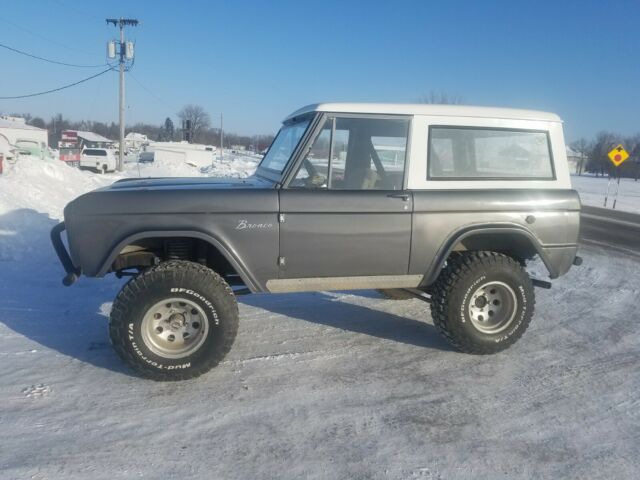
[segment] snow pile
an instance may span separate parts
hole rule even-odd
[[[57,160],[44,160],[28,157],[22,157],[14,163],[9,165],[0,179],[0,215],[17,208],[26,209],[32,209],[50,216],[56,219],[61,219],[64,206],[72,199],[86,192],[109,184],[115,181],[113,177],[99,175],[73,168]]]
[[[224,156],[222,160],[218,159],[215,160],[212,165],[202,168],[201,173],[208,176],[219,177],[228,177],[245,178],[253,174],[260,160],[257,158],[245,156]]]
[[[109,185],[119,179],[129,177],[192,177],[196,176],[245,178],[254,172],[259,160],[255,158],[229,155],[222,160],[216,159],[211,164],[204,167],[178,161],[160,160],[156,162],[139,164],[134,161],[125,163],[124,171],[103,175],[77,169],[55,159],[43,160],[24,156],[12,164],[5,164],[4,174],[0,176],[0,261],[23,261],[27,255],[38,253],[50,256],[51,252],[48,235],[51,227],[63,218],[63,210],[67,203],[82,194],[95,189]]]
[[[607,208],[611,208],[614,200],[614,196],[617,186],[617,179],[612,179],[610,185],[607,177],[597,177],[589,175],[577,176],[572,175],[571,180],[573,187],[579,192],[581,200],[583,204],[597,207],[604,207],[605,194],[609,185],[609,198],[607,202]],[[629,178],[621,178],[618,196],[615,209],[640,214],[640,181],[635,181]]]
[[[0,261],[22,261],[28,256],[45,251],[48,256],[52,248],[48,245],[48,234],[52,226],[63,217],[64,206],[72,199],[86,192],[110,184],[112,179],[81,171],[56,160],[46,160],[24,157],[14,163],[7,165],[4,174],[0,176]]]
[[[201,161],[195,162],[186,162],[167,159],[158,154],[156,161],[149,163],[141,163],[133,162],[125,164],[125,170],[122,174],[126,177],[197,177],[201,176],[216,177],[231,177],[244,178],[253,174],[259,162],[259,159],[245,156],[226,156],[221,160],[216,157],[206,163]]]

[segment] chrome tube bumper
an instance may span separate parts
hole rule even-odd
[[[53,246],[54,249],[67,274],[62,281],[63,285],[68,286],[72,285],[77,280],[80,273],[80,268],[75,267],[69,254],[62,240],[61,234],[65,229],[65,225],[63,221],[52,228],[50,235]]]

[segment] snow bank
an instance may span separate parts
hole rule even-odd
[[[243,178],[253,174],[258,163],[257,159],[251,157],[229,156],[221,160],[215,159],[212,165],[198,165],[179,162],[164,161],[142,164],[135,162],[127,162],[123,172],[103,175],[77,169],[56,160],[43,160],[25,157],[12,164],[5,165],[5,174],[0,175],[0,215],[16,209],[32,209],[56,219],[61,219],[64,207],[67,203],[83,193],[108,185],[119,179],[129,177],[189,177],[198,176],[221,177],[236,177]]]
[[[585,205],[600,207],[604,206],[605,193],[609,182],[607,177],[597,177],[589,175],[577,176],[572,175],[571,180],[573,187],[579,192],[582,203]],[[640,181],[636,181],[628,178],[621,178],[620,187],[616,205],[616,209],[633,213],[640,213]],[[617,180],[612,179],[609,188],[609,199],[606,207],[611,208],[613,201]]]
[[[24,157],[12,164],[8,165],[4,174],[0,176],[0,215],[15,209],[32,209],[56,219],[61,219],[63,209],[67,202],[88,191],[110,184],[115,179],[73,168],[58,160],[46,160]]]
[[[84,193],[110,184],[119,179],[127,177],[188,177],[199,176],[222,177],[246,177],[254,172],[258,162],[255,158],[230,155],[221,161],[216,159],[212,165],[200,166],[178,162],[162,161],[146,164],[131,162],[125,163],[124,171],[105,175],[79,170],[55,159],[44,160],[26,157],[21,158],[14,163],[6,164],[4,174],[0,176],[0,261],[22,261],[26,256],[37,254],[50,256],[49,233],[51,227],[63,218],[63,210],[67,203]]]
[[[234,177],[243,178],[253,174],[260,160],[252,157],[228,155],[222,159],[214,158],[210,161],[205,162],[201,161],[191,162],[175,161],[158,156],[157,160],[152,163],[143,163],[139,164],[136,162],[126,163],[123,176],[128,177],[196,177],[200,176],[217,177]]]
[[[11,164],[7,165],[4,174],[0,176],[0,261],[22,261],[28,256],[44,252],[48,255],[52,249],[46,245],[50,228],[62,218],[64,206],[72,199],[86,192],[109,184],[113,179],[72,168],[57,160],[46,160],[24,157]]]

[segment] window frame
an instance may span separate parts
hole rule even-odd
[[[277,184],[282,184],[288,173],[291,164],[296,162],[300,151],[304,149],[309,136],[315,131],[317,118],[317,114],[311,112],[289,119],[281,125],[276,136],[265,153],[265,158],[273,144],[273,143],[283,127],[303,121],[309,117],[309,122],[295,149],[293,150],[289,159],[282,171],[278,172],[277,170],[261,167],[262,161],[259,163],[255,173],[259,177],[264,178]]]
[[[407,190],[409,168],[414,115],[390,114],[366,114],[334,112],[318,112],[322,114],[317,116],[316,121],[312,128],[307,129],[309,134],[305,140],[304,144],[298,151],[294,162],[289,162],[293,165],[285,173],[284,179],[282,183],[282,188],[313,191],[402,191]],[[330,188],[330,177],[327,178],[327,188],[308,189],[297,187],[291,187],[290,185],[294,180],[301,165],[316,139],[321,132],[327,119],[333,119],[330,140],[330,148],[328,170],[328,175],[331,175],[331,158],[333,154],[333,143],[335,132],[335,126],[337,118],[353,118],[372,119],[403,120],[407,121],[407,133],[403,171],[402,186],[402,190],[385,190],[341,189]]]
[[[82,155],[89,156],[94,156],[107,157],[108,153],[107,149],[97,148],[87,148],[82,151]],[[86,153],[88,152],[94,152],[92,153]],[[96,152],[102,152],[100,153],[94,153]]]
[[[505,127],[457,125],[428,124],[426,168],[426,177],[427,181],[471,181],[475,182],[480,181],[556,181],[557,177],[551,139],[549,130]],[[431,163],[432,130],[435,129],[484,130],[527,133],[540,133],[545,134],[551,170],[551,176],[538,177],[534,176],[528,176],[508,177],[502,176],[480,177],[457,176],[439,177],[432,176],[430,171]]]

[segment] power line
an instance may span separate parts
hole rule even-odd
[[[85,51],[75,48],[69,46],[65,44],[50,38],[44,36],[40,34],[7,19],[0,16],[0,20],[12,26],[30,34],[48,42],[56,44],[69,50],[87,55],[94,55]]]
[[[168,107],[173,110],[178,110],[175,108],[176,107],[171,105],[167,102],[161,97],[156,94],[151,90],[141,83],[141,81],[129,71],[129,73],[132,79],[143,89],[151,96]]]
[[[14,96],[0,96],[0,100],[13,99],[18,99],[31,97],[43,95],[55,92],[75,86],[88,81],[92,79],[102,75],[112,70],[112,68],[108,68],[108,69],[96,74],[73,83],[56,88],[41,92],[29,94]]]
[[[73,64],[62,62],[57,61],[49,59],[25,52],[7,45],[0,43],[0,47],[1,47],[19,54],[36,59],[50,63],[60,65],[71,67],[88,68],[93,68],[102,67],[108,64],[105,63],[96,65],[87,65]]]

